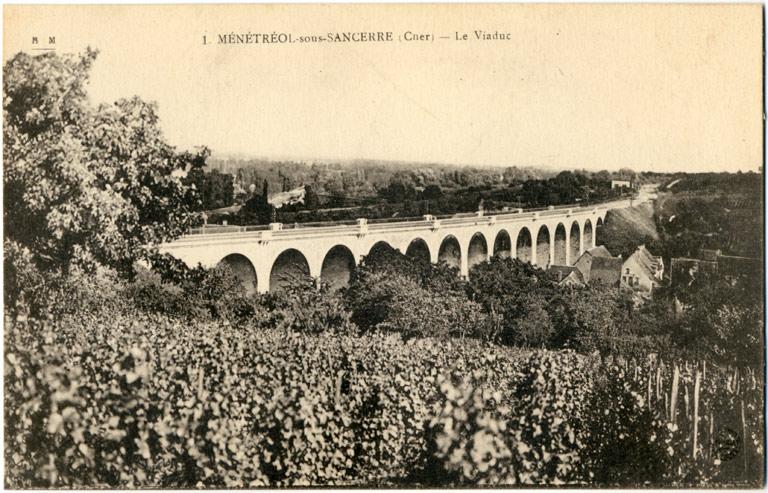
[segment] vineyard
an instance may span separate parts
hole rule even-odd
[[[280,328],[234,327],[225,322],[184,323],[164,316],[135,313],[127,315],[64,317],[60,320],[6,322],[5,387],[6,487],[237,487],[327,485],[373,486],[552,485],[654,486],[659,485],[757,486],[763,482],[763,385],[760,373],[701,364],[602,359],[566,351],[531,350],[503,347],[476,340],[419,338],[404,341],[399,334],[350,335],[331,332],[310,335]]]

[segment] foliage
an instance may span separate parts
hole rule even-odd
[[[241,214],[246,221],[254,221],[260,224],[267,224],[275,221],[276,210],[269,202],[269,193],[268,182],[265,180],[263,185],[262,194],[258,195],[254,194],[247,200],[241,210]]]
[[[678,289],[674,291],[676,298],[684,306],[684,310],[676,322],[673,336],[678,345],[690,348],[698,354],[725,363],[735,364],[739,366],[752,366],[762,364],[763,360],[764,308],[760,290],[755,290],[745,283],[734,283],[715,275],[700,275],[693,284],[685,289]]]
[[[629,363],[616,366],[570,352],[526,351],[466,339],[402,338],[374,332],[361,335],[343,331],[348,325],[338,311],[339,301],[302,308],[276,296],[261,299],[249,322],[191,321],[117,307],[92,305],[45,322],[29,319],[6,319],[5,353],[6,479],[8,487],[237,487],[323,485],[549,485],[558,484],[633,485],[661,479],[666,484],[756,484],[760,478],[753,465],[762,463],[761,388],[753,373],[707,367],[699,413],[710,423],[734,427],[733,410],[743,405],[750,437],[743,455],[718,462],[709,453],[689,460],[690,435],[685,431],[692,408],[687,397],[676,429],[657,417],[664,401],[656,396],[669,391],[671,366],[658,366],[664,386],[647,383],[657,367],[637,365],[632,378]],[[658,458],[648,462],[649,470],[639,470],[624,452],[631,447]],[[322,291],[306,289],[298,300],[304,306],[328,297]],[[692,370],[684,369],[679,402],[692,391]],[[653,392],[653,412],[637,397]],[[716,438],[700,434],[699,447],[705,450]],[[733,464],[753,464],[752,468],[731,470]]]
[[[234,198],[233,176],[222,173],[215,169],[206,173],[203,169],[195,168],[188,172],[183,182],[188,185],[190,184],[194,185],[200,197],[199,210],[208,210],[222,208],[232,205]]]
[[[269,322],[258,322],[265,328],[272,326],[284,328],[294,331],[311,334],[318,334],[326,331],[339,333],[352,334],[357,333],[357,327],[350,321],[350,314],[347,310],[339,293],[328,284],[322,283],[318,286],[310,279],[289,284],[279,292],[266,294],[251,301],[251,306],[255,308],[255,313],[251,314],[246,309],[245,314],[249,317],[257,315],[260,311],[269,316]],[[240,322],[248,323],[247,319]]]
[[[661,237],[659,241],[653,244],[652,248],[666,259],[675,257],[700,258],[702,249],[720,249],[725,254],[752,257],[760,257],[763,249],[762,200],[762,188],[754,189],[753,185],[761,183],[759,175],[754,175],[752,185],[736,193],[726,193],[722,190],[711,192],[682,193],[664,196],[658,203],[655,218]],[[680,183],[686,183],[688,179]]]
[[[551,302],[558,292],[558,287],[553,276],[548,272],[516,259],[493,257],[490,261],[478,264],[470,271],[469,282],[466,288],[469,298],[481,304],[488,313],[498,315],[501,324],[497,339],[503,343],[539,347],[548,346],[556,330],[553,323],[550,311]]]
[[[597,377],[593,384],[601,389],[589,403],[587,413],[594,418],[584,444],[584,464],[592,473],[591,479],[599,484],[612,485],[630,484],[635,487],[664,484],[661,479],[670,466],[669,454],[665,449],[667,445],[664,440],[668,435],[665,423],[652,412],[642,394],[636,388],[623,367],[613,366],[610,372]]]
[[[166,281],[158,274],[143,268],[139,269],[137,279],[126,287],[125,294],[132,306],[151,313],[162,313],[192,320],[215,318],[234,321],[248,303],[245,293],[241,283],[225,263],[210,269],[199,268],[186,270],[186,275],[174,283]]]
[[[129,276],[135,260],[146,258],[152,246],[177,237],[200,219],[192,212],[198,205],[197,192],[182,182],[181,176],[186,169],[202,167],[209,152],[204,148],[198,154],[178,153],[165,142],[159,128],[156,107],[137,98],[119,100],[114,105],[89,106],[85,91],[89,71],[97,53],[89,50],[79,57],[49,53],[37,56],[19,53],[4,65],[3,105],[4,141],[4,217],[7,240],[27,249],[33,262],[42,270],[54,274],[58,271],[67,272],[74,264],[89,270],[98,265],[108,265]]]
[[[456,270],[445,265],[434,266],[427,262],[412,259],[388,247],[382,247],[371,252],[354,272],[349,286],[344,293],[345,303],[351,313],[351,319],[363,330],[379,329],[400,332],[406,337],[446,337],[451,336],[488,338],[493,334],[492,322],[482,311],[479,305],[467,299],[463,292],[463,283],[458,279]]]
[[[557,345],[571,347],[587,352],[598,350],[602,353],[615,354],[610,342],[620,335],[629,332],[627,325],[632,325],[632,302],[626,292],[593,283],[584,288],[564,288],[557,302],[558,308],[556,318],[556,324],[558,328]]]

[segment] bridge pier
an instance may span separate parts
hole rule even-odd
[[[254,263],[254,267],[256,271],[257,277],[257,292],[262,294],[268,292],[269,288],[272,264],[262,261]]]
[[[549,254],[548,252],[549,257],[548,261],[547,266],[550,266],[554,264],[555,260],[555,238],[553,234],[551,233],[549,245]]]

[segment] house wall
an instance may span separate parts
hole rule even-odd
[[[621,276],[621,284],[633,288],[631,289],[641,290],[647,292],[652,292],[654,281],[651,277],[646,275],[644,270],[642,269],[637,260],[634,254],[626,260],[622,266]],[[628,275],[638,278],[638,285],[630,284],[625,280]],[[629,274],[627,274],[627,269],[629,269]]]

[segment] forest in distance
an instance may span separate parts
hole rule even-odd
[[[666,261],[680,257],[700,259],[715,249],[728,256],[763,258],[762,173],[664,174],[631,172],[537,171],[531,168],[491,168],[283,163],[249,166],[214,161],[206,147],[180,153],[164,139],[156,107],[135,96],[97,107],[90,103],[86,83],[98,53],[89,50],[79,55],[18,53],[4,64],[4,485],[8,488],[239,488],[311,486],[362,487],[759,487],[765,483],[764,388],[764,272],[703,270],[675,285],[667,272],[650,297],[639,299],[628,290],[598,282],[564,284],[553,270],[499,255],[473,265],[465,277],[447,263],[412,257],[391,247],[372,248],[351,271],[347,284],[339,288],[317,279],[295,278],[269,293],[249,292],[225,261],[214,266],[188,265],[158,248],[200,227],[213,210],[239,205],[246,221],[273,222],[328,209],[344,209],[349,217],[377,211],[380,216],[463,211],[520,205],[525,207],[637,197],[651,185],[657,198],[609,213],[596,241],[615,255],[632,253],[643,245]],[[275,208],[269,197],[302,187],[304,201]],[[615,188],[610,181],[622,179],[630,186]]]
[[[636,172],[626,167],[616,171],[556,170],[531,167],[478,167],[357,160],[346,162],[308,162],[210,158],[206,170],[195,170],[188,178],[202,195],[200,209],[206,211],[208,224],[266,224],[270,222],[297,223],[352,220],[361,217],[372,219],[476,212],[479,208],[489,211],[567,205],[584,205],[637,196],[639,189],[651,186],[673,193],[704,194],[733,194],[737,197],[762,197],[762,175],[758,173],[672,173]],[[301,190],[301,199],[272,207],[269,203],[270,196]],[[614,188],[613,182],[627,186]]]

